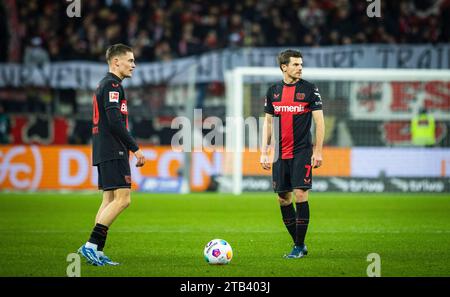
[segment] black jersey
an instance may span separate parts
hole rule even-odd
[[[93,97],[93,126],[92,130],[93,136],[93,165],[97,165],[102,162],[115,159],[129,159],[129,150],[134,152],[138,150],[138,146],[128,131],[128,116],[127,101],[125,97],[125,93],[121,84],[121,79],[112,73],[108,73],[100,82]]]
[[[311,131],[312,111],[322,109],[322,101],[316,85],[302,79],[293,84],[287,84],[282,81],[270,86],[266,94],[264,112],[279,118],[279,131],[274,131],[279,138],[277,147],[279,156],[283,159],[291,159],[304,148],[312,147]]]

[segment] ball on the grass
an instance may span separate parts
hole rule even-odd
[[[229,243],[222,239],[213,239],[207,243],[204,249],[204,256],[206,261],[210,264],[228,264],[231,260],[233,256],[233,252],[231,247]]]

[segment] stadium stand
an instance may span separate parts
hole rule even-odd
[[[82,18],[70,18],[66,16],[67,2],[46,0],[14,1],[7,0],[0,4],[0,19],[1,51],[0,61],[41,66],[50,62],[81,61],[104,62],[104,48],[118,42],[128,44],[134,48],[137,63],[173,61],[182,58],[196,56],[216,50],[247,48],[306,47],[318,48],[332,46],[384,44],[388,45],[441,44],[450,42],[449,18],[450,14],[450,0],[409,1],[381,1],[383,18],[368,18],[366,12],[367,2],[355,0],[304,0],[258,1],[254,0],[236,1],[194,1],[96,0],[83,2],[81,9]],[[84,90],[66,89],[56,89],[44,87],[6,88],[1,90],[0,99],[6,113],[23,115],[28,113],[50,116],[62,116],[73,121],[72,133],[66,137],[66,142],[77,144],[88,143],[90,138],[80,137],[76,134],[89,128],[91,93]],[[178,114],[177,107],[168,103],[168,87],[164,83],[131,90],[131,97],[140,99],[130,108],[138,118],[132,127],[133,133],[139,138],[150,143],[170,144],[170,120]],[[204,108],[204,116],[214,115],[223,118],[225,114],[224,81],[214,81],[196,85],[199,105]],[[361,145],[384,145],[375,140]],[[157,136],[151,138],[148,131],[156,132]],[[356,131],[361,125],[351,128]],[[331,107],[337,102],[330,102]]]

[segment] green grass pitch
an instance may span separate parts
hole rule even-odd
[[[122,263],[116,267],[95,267],[87,265],[82,259],[81,276],[220,276],[253,277],[290,276],[366,276],[368,253],[378,253],[381,258],[381,276],[450,276],[450,197],[446,194],[367,194],[319,193],[311,192],[310,197],[311,220],[306,240],[309,250],[308,256],[302,259],[286,260],[282,256],[291,249],[290,238],[282,222],[278,203],[273,193],[251,193],[238,196],[219,194],[199,194],[181,195],[132,193],[132,205],[115,221],[109,233],[105,251],[112,259]],[[67,255],[74,252],[89,236],[97,209],[100,204],[100,194],[59,194],[45,193],[25,194],[0,192],[0,276],[66,276]],[[203,257],[203,247],[212,238],[223,238],[233,246],[234,256],[229,265],[215,266],[207,264]]]

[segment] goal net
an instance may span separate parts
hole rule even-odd
[[[377,158],[356,164],[353,148],[364,148],[376,152],[391,148],[412,148],[410,125],[411,120],[421,109],[425,108],[432,113],[436,121],[436,146],[445,149],[433,152],[441,157],[431,174],[448,175],[446,168],[449,143],[447,128],[450,123],[450,70],[394,69],[365,69],[303,68],[302,78],[315,84],[318,88],[323,100],[326,131],[324,146],[324,166],[315,173],[315,177],[348,177],[357,176],[378,177],[384,174],[396,175],[379,169],[376,173],[371,169],[376,167]],[[227,111],[226,126],[227,132],[223,174],[219,179],[219,190],[239,194],[243,191],[260,190],[265,187],[271,189],[271,172],[262,170],[259,161],[264,113],[264,97],[269,86],[283,78],[279,68],[252,67],[241,67],[228,71],[225,75]],[[402,158],[404,154],[400,153],[398,164],[407,163],[415,156]],[[396,176],[408,173],[406,168]],[[423,175],[430,174],[424,169]],[[371,156],[369,150],[365,156]],[[420,166],[413,170],[422,170]],[[258,144],[255,148],[255,138]]]

